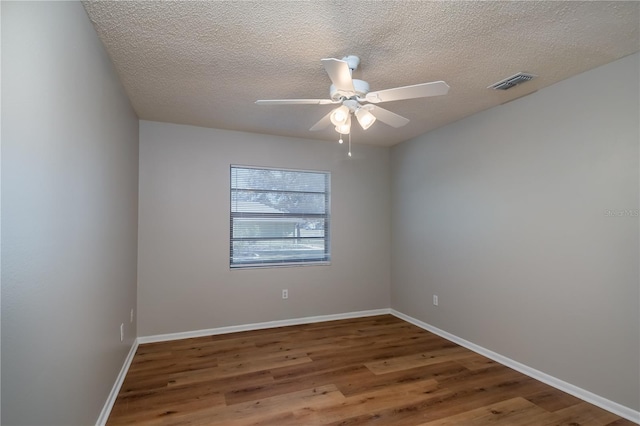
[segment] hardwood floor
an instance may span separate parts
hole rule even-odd
[[[526,376],[390,315],[378,316],[141,345],[138,349],[110,416],[108,424],[191,425],[414,425],[433,426],[456,425],[614,426],[635,424]]]

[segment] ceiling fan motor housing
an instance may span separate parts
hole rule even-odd
[[[364,98],[370,89],[369,83],[363,80],[353,79],[353,83],[354,91],[337,90],[333,83],[330,87],[330,95],[331,99],[335,101],[339,101],[345,99],[356,97]]]

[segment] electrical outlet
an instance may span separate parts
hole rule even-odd
[[[282,299],[288,299],[288,289],[283,289],[282,292]]]
[[[121,323],[120,330],[120,341],[122,342],[124,339],[124,323]]]
[[[134,317],[134,309],[132,308],[130,312],[130,323],[133,323]]]
[[[438,306],[439,300],[438,302],[438,297],[437,295],[433,295],[433,304],[434,306]]]

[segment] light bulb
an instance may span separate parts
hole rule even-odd
[[[371,112],[364,108],[359,108],[355,113],[357,119],[362,128],[366,130],[373,125],[376,120],[376,118]]]
[[[342,135],[344,134],[348,134],[350,133],[351,121],[350,116],[348,116],[346,121],[344,124],[336,125],[335,130]]]
[[[331,113],[330,118],[331,122],[336,126],[339,126],[344,124],[349,120],[350,116],[350,112],[347,106],[343,105],[337,108]]]
[[[339,123],[343,122],[346,120],[346,116],[347,116],[342,110],[338,110],[334,115],[334,120]]]

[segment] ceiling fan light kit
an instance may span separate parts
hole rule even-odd
[[[340,134],[350,134],[351,123],[351,119],[350,115],[347,115],[345,120],[344,123],[336,125],[335,130]]]
[[[257,100],[256,105],[285,105],[314,104],[318,105],[335,104],[341,104],[311,127],[309,131],[317,131],[322,130],[333,124],[340,135],[339,143],[342,143],[342,135],[349,135],[350,143],[351,121],[351,115],[355,115],[356,119],[363,130],[368,130],[377,120],[381,122],[396,128],[406,125],[410,120],[373,104],[385,102],[444,95],[448,93],[449,87],[444,81],[437,81],[370,92],[369,82],[352,78],[353,71],[357,69],[360,60],[357,56],[349,55],[340,60],[332,58],[321,59],[321,61],[332,83],[329,89],[330,99],[299,99]],[[351,156],[351,149],[347,155]]]

